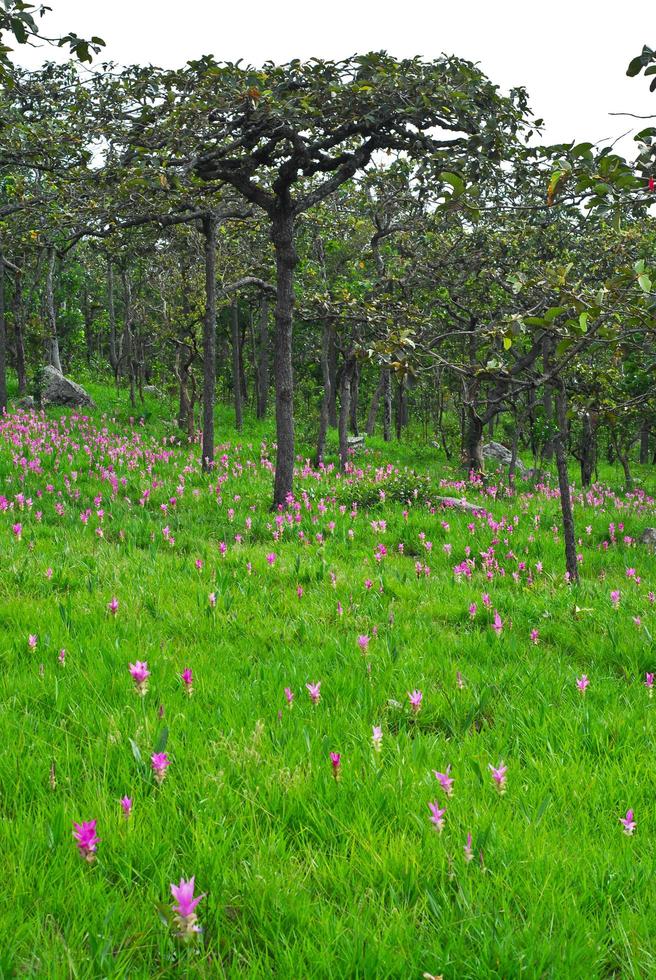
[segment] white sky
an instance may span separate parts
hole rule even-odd
[[[418,55],[432,59],[443,52],[474,60],[503,91],[521,84],[527,88],[534,113],[546,121],[545,138],[550,142],[612,140],[628,129],[642,128],[651,122],[608,116],[612,110],[656,115],[656,95],[648,92],[648,80],[626,78],[626,65],[646,43],[656,47],[656,29],[645,0],[626,0],[612,9],[604,0],[569,0],[569,4],[535,0],[339,0],[320,4],[306,0],[52,0],[44,0],[54,9],[42,23],[47,34],[73,31],[82,36],[100,35],[107,43],[105,57],[118,62],[179,66],[189,59],[212,52],[220,61],[242,59],[255,65],[269,59],[280,62],[296,57],[340,58],[358,52],[384,49],[398,57]],[[43,50],[15,53],[21,64],[33,66],[52,54]],[[632,153],[629,138],[617,147],[624,153]]]

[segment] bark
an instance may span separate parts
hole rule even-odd
[[[274,378],[275,382],[277,453],[274,487],[274,508],[284,505],[293,488],[294,448],[292,341],[292,319],[294,303],[293,280],[297,257],[294,245],[293,215],[280,210],[272,223],[271,236],[275,251],[277,280],[274,346]]]
[[[318,468],[324,461],[326,436],[329,422],[329,409],[332,394],[329,358],[330,347],[334,332],[332,322],[326,319],[323,326],[322,337],[321,369],[324,389],[320,408],[319,429],[315,464]]]
[[[132,289],[128,272],[125,269],[122,273],[122,281],[124,296],[124,323],[122,347],[122,358],[126,363],[129,385],[130,403],[133,409],[136,403],[135,390],[135,361],[133,347],[132,318]]]
[[[119,363],[119,358],[117,350],[117,342],[116,321],[114,297],[114,273],[111,259],[108,259],[107,268],[107,295],[109,326],[109,362],[115,377],[117,378]]]
[[[337,415],[337,409],[338,371],[338,351],[335,337],[333,332],[330,346],[328,359],[330,375],[330,390],[331,394],[329,404],[329,425],[334,428],[337,427],[338,422]]]
[[[351,351],[347,356],[341,373],[340,386],[340,410],[338,422],[340,467],[342,471],[346,470],[348,459],[348,426],[350,414],[351,390],[355,368],[355,356]]]
[[[217,220],[214,215],[206,215],[201,222],[205,243],[205,310],[203,334],[203,423],[202,446],[202,466],[207,471],[214,463],[214,416],[216,373],[216,268]]]
[[[483,441],[483,421],[473,405],[466,404],[466,425],[464,445],[467,472],[482,476],[484,472]]]
[[[0,252],[0,416],[6,412],[7,408],[6,360],[6,353],[7,349],[6,336],[5,299],[4,293],[5,285],[5,267],[2,252]]]
[[[397,439],[401,439],[402,429],[407,423],[407,392],[404,377],[400,378],[397,389],[396,412],[396,431]]]
[[[257,418],[260,419],[266,416],[268,404],[269,376],[269,353],[268,298],[263,292],[260,299],[259,324],[259,344],[257,358],[257,388],[258,392],[257,403]]]
[[[91,365],[93,354],[93,311],[87,288],[85,287],[83,291],[82,301],[86,360],[88,366]]]
[[[235,415],[235,425],[238,432],[242,430],[243,423],[242,400],[241,365],[240,349],[241,345],[240,335],[239,308],[236,296],[233,300],[231,308],[231,332],[232,354],[233,394],[234,399]]]
[[[365,429],[367,436],[373,436],[374,434],[379,402],[384,389],[384,369],[381,369],[381,373],[379,382],[373,394],[367,418],[366,428]]]
[[[645,465],[649,463],[649,453],[650,431],[651,428],[649,419],[645,419],[641,425],[640,434],[640,453],[639,460],[640,464]]]
[[[359,436],[358,417],[359,391],[360,371],[359,362],[355,361],[351,379],[350,392],[350,424],[352,435]]]
[[[517,417],[515,417],[515,421],[511,451],[511,458],[509,468],[508,477],[510,485],[513,486],[515,481],[515,476],[518,453],[520,434],[520,426]]]
[[[23,327],[23,311],[22,275],[16,273],[14,277],[14,285],[12,301],[12,313],[15,351],[16,369],[18,381],[18,394],[22,396],[27,392],[27,376]]]
[[[54,293],[54,274],[56,258],[55,248],[51,246],[47,251],[46,301],[46,305],[49,335],[48,340],[47,363],[56,369],[59,373],[63,373],[61,364],[57,328],[56,313]]]
[[[557,433],[554,443],[559,486],[564,540],[565,546],[566,569],[571,582],[578,582],[579,576],[576,556],[575,531],[568,472],[566,451],[568,434],[566,393],[563,385],[556,389],[556,398]]]
[[[546,376],[551,371],[552,365],[552,357],[554,350],[554,342],[552,337],[545,335],[543,339],[542,356],[543,368],[543,372]],[[552,389],[550,385],[545,385],[543,395],[543,406],[545,418],[545,425],[550,426],[553,421],[553,404]],[[542,455],[544,460],[548,463],[553,459],[554,447],[553,439],[547,438]]]
[[[392,409],[392,396],[391,373],[390,368],[383,368],[383,435],[384,441],[389,442],[391,437]]]
[[[596,456],[596,431],[591,413],[586,410],[583,415],[582,424],[582,441],[580,449],[580,458],[581,478],[582,486],[586,487],[590,486],[595,466]]]

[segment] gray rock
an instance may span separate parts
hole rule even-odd
[[[94,407],[94,402],[83,387],[65,376],[51,366],[45,366],[41,372],[42,385],[41,394],[41,406],[51,405],[73,407]]]
[[[656,528],[652,527],[646,527],[643,531],[639,539],[640,543],[645,545],[652,550],[656,550]]]
[[[365,435],[349,435],[347,438],[347,444],[349,449],[353,449],[354,451],[365,447]]]
[[[23,410],[30,410],[35,409],[36,405],[35,399],[29,395],[17,399],[16,404],[16,408]]]
[[[497,442],[493,441],[483,446],[483,455],[485,459],[489,459],[502,465],[510,466],[512,458],[512,453],[508,448]],[[516,461],[516,471],[523,476],[526,470],[526,468],[519,458]]]
[[[160,398],[164,397],[161,390],[155,386],[151,385],[147,385],[143,387],[144,394],[146,394],[156,398]]]
[[[432,501],[439,503],[445,506],[464,511],[474,513],[480,513],[485,511],[484,507],[470,503],[464,498],[457,498],[445,496],[440,496],[436,497],[431,497]]]

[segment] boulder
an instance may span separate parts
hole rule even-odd
[[[483,455],[485,459],[489,459],[501,465],[510,466],[512,458],[512,453],[508,448],[497,442],[493,441],[483,446]],[[526,468],[519,458],[516,461],[516,471],[522,476],[526,473]]]
[[[485,507],[468,502],[465,498],[457,498],[445,496],[438,496],[431,498],[433,502],[438,503],[444,506],[472,513],[481,513],[485,512]]]
[[[159,399],[164,397],[161,390],[155,386],[151,385],[147,385],[143,387],[143,393]]]
[[[365,447],[365,435],[349,435],[347,438],[347,442],[348,448],[353,450],[354,452]]]
[[[41,406],[51,405],[73,407],[94,407],[94,402],[83,387],[65,376],[51,366],[45,366],[41,372]]]
[[[16,408],[23,410],[30,410],[35,409],[36,405],[35,399],[29,395],[17,399],[16,404]]]
[[[652,527],[646,527],[643,531],[639,539],[640,543],[645,545],[652,550],[656,550],[656,528]]]

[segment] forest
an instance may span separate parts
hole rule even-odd
[[[503,92],[478,64],[458,56],[398,58],[385,52],[259,66],[205,56],[174,69],[106,61],[103,39],[47,35],[48,11],[22,0],[4,0],[0,8],[0,523],[2,647],[0,793],[3,876],[13,911],[0,913],[0,977],[642,977],[656,974],[653,940],[653,720],[656,512],[656,116],[638,120],[630,153],[586,139],[549,145],[524,87]],[[625,58],[634,84],[656,88],[656,52],[646,45]],[[36,38],[70,55],[27,70],[13,52]]]

